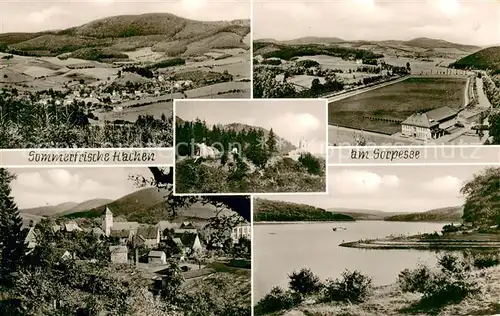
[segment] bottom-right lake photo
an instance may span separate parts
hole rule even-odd
[[[312,316],[431,315],[455,316],[500,314],[500,166],[449,165],[444,166],[386,166],[352,167],[332,166],[328,168],[328,194],[304,195],[256,195],[253,202],[254,232],[253,287],[254,315]]]

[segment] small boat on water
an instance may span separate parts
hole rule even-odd
[[[276,235],[276,233],[268,233],[271,235]]]
[[[332,229],[333,231],[344,230],[348,230],[346,228],[342,227],[333,227]]]

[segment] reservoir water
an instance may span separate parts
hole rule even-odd
[[[436,253],[429,251],[407,250],[372,250],[338,247],[343,242],[365,239],[381,238],[391,235],[410,235],[420,233],[430,233],[441,230],[443,223],[396,222],[376,221],[357,221],[355,222],[315,223],[274,224],[258,224],[254,226],[254,262],[253,266],[254,290],[254,303],[258,302],[274,286],[286,287],[288,283],[288,276],[292,271],[307,267],[322,279],[339,277],[345,269],[358,270],[373,279],[374,285],[385,285],[395,282],[400,271],[406,268],[415,268],[419,263],[436,264]],[[333,232],[333,227],[343,227],[347,230],[338,229]]]

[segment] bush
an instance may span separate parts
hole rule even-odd
[[[443,233],[456,232],[460,230],[460,226],[456,226],[452,224],[448,224],[443,226],[442,231]]]
[[[351,272],[347,270],[342,273],[342,279],[328,280],[324,291],[323,300],[328,302],[335,301],[341,301],[354,303],[355,302],[362,302],[366,300],[372,291],[372,279],[362,274],[358,271]]]
[[[304,295],[309,295],[317,293],[321,290],[322,284],[318,276],[315,275],[311,270],[307,268],[303,268],[298,272],[293,272],[289,276],[290,281],[289,282],[289,288],[293,291],[299,294]]]
[[[401,272],[398,278],[398,284],[403,292],[415,292],[423,294],[421,303],[433,307],[439,307],[451,302],[459,302],[469,295],[476,293],[479,289],[477,284],[472,278],[471,269],[469,263],[465,260],[461,260],[458,256],[448,253],[438,258],[438,271],[432,272],[428,267],[422,266],[412,271],[407,269]]]
[[[491,267],[496,266],[500,264],[500,258],[498,254],[479,254],[481,255],[476,255],[473,259],[473,265],[475,268],[482,269]]]
[[[317,175],[321,175],[322,173],[321,163],[319,159],[311,154],[310,153],[306,153],[301,155],[298,160],[304,167],[306,167],[309,173]]]
[[[275,312],[292,308],[298,305],[301,301],[299,297],[290,291],[286,291],[279,287],[273,287],[270,293],[260,300],[255,307],[254,311],[256,315],[260,315]]]

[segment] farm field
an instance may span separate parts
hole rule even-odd
[[[400,124],[396,122],[390,122],[374,120],[362,117],[367,116],[403,120],[412,114],[419,111],[425,111],[444,106],[458,108],[465,102],[464,96],[466,78],[421,78],[409,78],[401,82],[346,98],[329,104],[329,124],[373,131],[392,135],[400,130]]]
[[[323,84],[325,83],[325,79],[322,77],[313,76],[307,75],[298,75],[288,79],[288,82],[304,87],[305,87],[309,89],[312,85],[312,81],[315,79],[319,79],[320,83]]]
[[[98,122],[122,120],[133,122],[137,120],[138,116],[151,115],[159,120],[164,113],[167,118],[172,116],[173,109],[173,105],[172,100],[168,102],[161,102],[135,107],[125,107],[122,111],[118,112],[110,111],[95,111],[93,114],[99,118]]]
[[[238,82],[235,81],[231,82],[227,82],[215,84],[194,89],[185,91],[185,95],[189,98],[193,98],[214,97],[212,96],[220,97],[223,93],[235,90],[241,90],[250,91],[251,87],[249,82]]]

